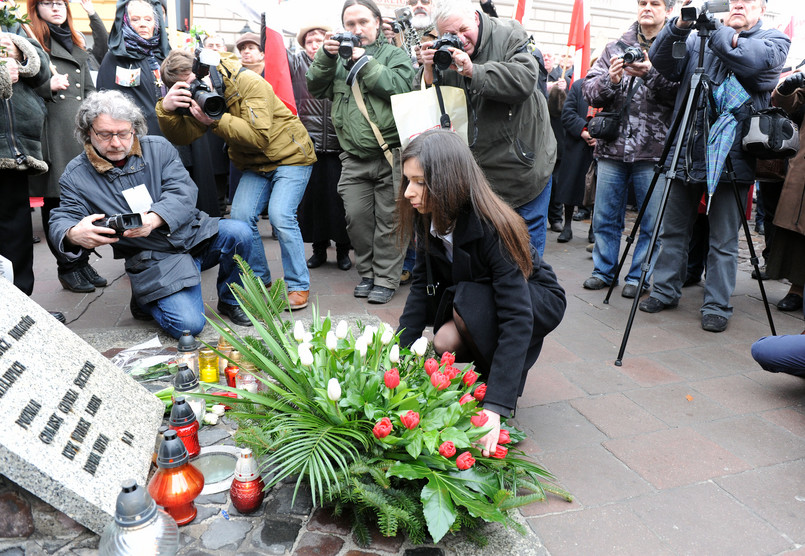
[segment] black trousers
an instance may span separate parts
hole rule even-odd
[[[25,173],[14,170],[0,170],[0,254],[12,262],[14,274],[14,284],[27,295],[31,295],[34,285],[33,262],[33,233],[28,190],[28,179]]]

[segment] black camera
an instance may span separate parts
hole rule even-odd
[[[704,2],[698,7],[689,5],[681,8],[681,12],[680,17],[682,21],[697,21],[702,14],[709,18],[714,13],[729,12],[730,10],[729,0],[709,0]]]
[[[452,47],[463,51],[461,41],[457,35],[450,33],[445,33],[434,42],[431,48],[437,51],[433,54],[433,62],[437,69],[444,71],[448,69],[453,62],[452,53],[448,48]]]
[[[410,7],[406,7],[395,9],[395,20],[390,23],[393,32],[397,34],[401,33],[412,26],[411,22],[413,15]]]
[[[623,60],[624,64],[629,64],[637,62],[641,62],[645,60],[645,54],[643,50],[639,47],[635,46],[627,47],[624,52],[618,57]]]
[[[338,53],[341,58],[348,60],[352,58],[353,52],[353,48],[361,46],[361,38],[350,32],[335,33],[330,39],[336,41],[339,43]]]
[[[93,222],[94,226],[109,228],[115,230],[115,236],[120,236],[125,230],[130,229],[137,228],[142,226],[142,219],[140,213],[128,213],[126,214],[118,214],[100,219]]]
[[[195,81],[191,83],[189,89],[192,99],[195,100],[204,113],[211,118],[218,119],[226,112],[226,103],[224,97],[211,89],[203,80],[210,72],[210,67],[216,66],[220,61],[220,57],[216,52],[206,49],[196,48],[192,69],[196,77]],[[190,115],[190,108],[177,108],[176,113],[182,115]]]

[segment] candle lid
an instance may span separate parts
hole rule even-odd
[[[185,397],[181,396],[176,399],[172,408],[169,420],[169,422],[172,427],[177,427],[190,424],[194,421],[196,421],[196,416],[191,406],[186,401]]]
[[[134,479],[126,479],[121,485],[122,490],[118,495],[116,503],[115,516],[116,523],[124,527],[133,527],[144,523],[153,518],[157,511],[157,506],[153,499],[149,494],[146,489],[139,486]]]
[[[194,389],[199,386],[199,382],[194,371],[185,364],[180,364],[178,371],[174,379],[174,387],[177,392],[186,392]]]
[[[198,348],[198,344],[195,338],[191,335],[189,330],[184,330],[181,337],[179,338],[178,343],[177,350],[180,352],[185,352],[194,351]]]
[[[158,452],[157,461],[158,467],[165,469],[180,467],[189,461],[189,457],[187,449],[181,439],[179,439],[175,430],[172,429],[165,432],[163,436],[163,440]]]

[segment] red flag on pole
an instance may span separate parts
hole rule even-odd
[[[282,36],[277,32],[263,25],[265,36],[263,45],[265,68],[264,72],[265,78],[271,85],[278,98],[296,115],[297,111],[285,45]]]
[[[517,0],[515,4],[515,8],[514,13],[512,18],[522,24],[524,15],[526,11],[527,6],[530,2],[530,0]]]
[[[590,52],[591,48],[590,31],[590,19],[589,10],[584,0],[575,0],[571,19],[569,35],[567,45],[576,48],[576,54],[574,64],[574,76],[581,78],[585,77],[590,63]]]
[[[792,16],[788,24],[785,28],[784,33],[791,39],[793,39],[794,31],[794,17]]]

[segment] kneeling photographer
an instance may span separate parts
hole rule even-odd
[[[296,217],[296,210],[302,198],[316,158],[312,141],[301,122],[274,93],[270,84],[258,74],[243,68],[232,53],[223,53],[219,60],[216,52],[198,49],[195,55],[181,50],[172,50],[161,66],[162,79],[170,90],[157,104],[156,109],[160,127],[166,138],[179,145],[188,144],[200,137],[208,127],[228,145],[228,154],[232,162],[243,174],[232,203],[231,218],[249,223],[252,233],[250,265],[265,284],[270,284],[271,278],[260,233],[257,226],[259,216],[267,207],[271,224],[277,231],[290,310],[301,309],[308,305],[310,284],[302,237]]]
[[[680,82],[674,109],[675,115],[685,107],[692,77],[700,65],[717,96],[724,93],[735,99],[745,91],[755,109],[768,107],[771,93],[776,86],[790,46],[790,40],[781,31],[762,28],[761,17],[766,11],[766,0],[723,0],[719,2],[707,2],[700,7],[687,6],[691,0],[684,0],[681,17],[673,18],[660,33],[649,52],[655,68],[667,79]],[[707,188],[706,146],[703,138],[708,136],[708,126],[699,110],[689,130],[680,130],[675,140],[683,142],[679,170],[671,183],[660,236],[661,247],[654,270],[654,286],[650,297],[639,304],[640,311],[654,313],[678,306],[685,277],[689,239],[700,201]],[[710,201],[709,220],[709,250],[707,258],[701,324],[703,331],[723,332],[733,311],[730,300],[737,279],[738,233],[743,216],[736,202],[732,182],[724,171]],[[734,131],[734,139],[728,147],[740,198],[745,200],[755,177],[755,157],[741,150],[741,121],[726,129]],[[723,23],[717,21],[714,14],[728,11]],[[702,50],[701,38],[709,35]],[[687,140],[691,134],[695,138],[690,145]]]
[[[595,157],[598,161],[593,228],[595,235],[592,275],[583,282],[584,289],[597,290],[609,286],[614,280],[619,258],[629,184],[633,184],[636,200],[640,207],[644,202],[671,123],[677,84],[665,78],[654,68],[646,53],[670,16],[675,0],[637,0],[637,19],[618,40],[610,42],[588,73],[582,85],[583,94],[592,107],[604,109],[588,125],[589,134],[596,138]],[[662,187],[654,189],[641,222],[640,231],[621,295],[629,299],[636,296],[642,265],[648,252],[662,193]],[[595,124],[604,121],[610,124],[610,129],[598,128]]]
[[[475,9],[470,0],[444,0],[434,7],[432,15],[440,38],[436,41],[423,43],[420,52],[425,83],[430,86],[437,78],[440,85],[459,87],[465,91],[470,118],[468,136],[471,149],[494,191],[526,221],[532,244],[542,256],[544,250],[547,213],[550,196],[549,182],[556,158],[556,143],[550,123],[546,100],[538,88],[539,67],[529,47],[531,37],[517,21],[491,18]]]

